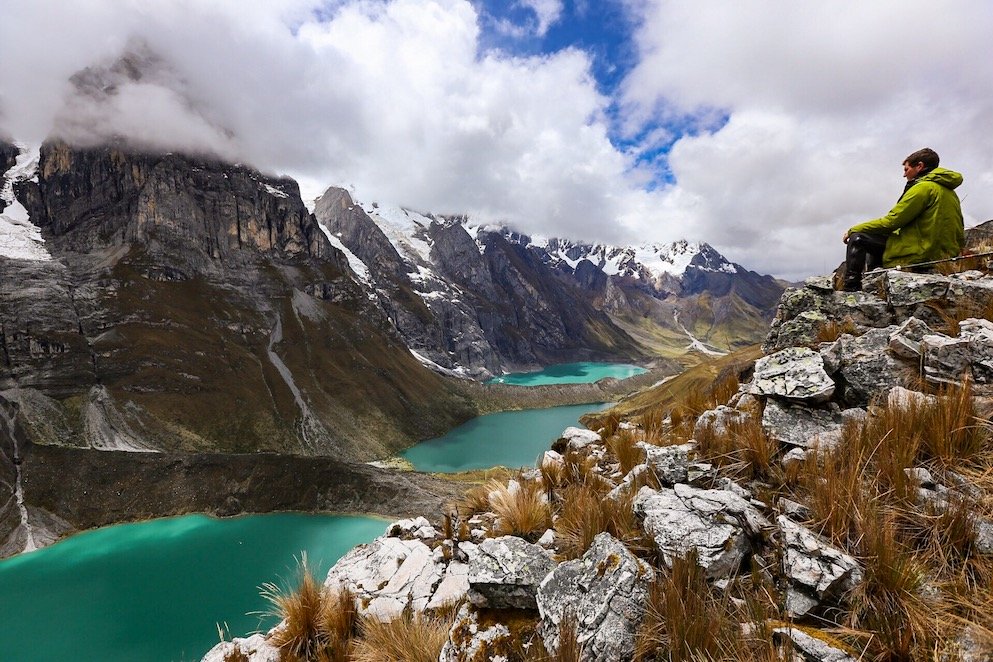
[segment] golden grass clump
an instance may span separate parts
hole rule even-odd
[[[834,320],[828,320],[819,326],[815,338],[815,343],[830,342],[835,342],[844,334],[857,335],[858,329],[854,321],[850,316],[847,316],[840,321]]]
[[[694,437],[698,443],[697,451],[700,458],[722,468],[724,472],[738,479],[782,481],[782,470],[777,460],[780,451],[778,443],[770,439],[763,429],[759,416],[745,416],[739,419],[731,421],[721,428],[711,425],[701,425]]]
[[[684,559],[673,558],[671,570],[659,574],[650,587],[646,615],[637,633],[634,659],[639,662],[662,660],[674,662],[761,660],[774,660],[775,655],[770,638],[765,637],[763,642],[749,640],[742,629],[742,615],[732,606],[728,592],[717,596],[708,585],[704,570],[698,565],[695,550]]]
[[[556,536],[556,547],[560,557],[564,560],[579,558],[585,553],[598,533],[607,532],[626,544],[633,552],[645,554],[653,545],[642,530],[634,515],[632,505],[635,493],[631,492],[617,499],[606,498],[598,486],[583,481],[568,485],[563,491],[557,518],[554,525]]]
[[[520,480],[513,489],[503,485],[499,486],[490,493],[489,498],[491,510],[496,516],[493,533],[497,535],[514,535],[534,543],[552,524],[552,513],[548,497],[540,482]]]
[[[899,539],[898,527],[893,516],[881,515],[868,520],[864,523],[862,539],[858,546],[865,576],[852,598],[850,618],[851,628],[864,631],[870,635],[865,653],[870,660],[901,660],[922,659],[921,655],[933,649],[939,637],[936,605],[930,603],[922,591],[926,576],[925,569]]]
[[[636,445],[640,439],[634,431],[625,429],[618,431],[606,440],[606,447],[618,461],[621,471],[626,474],[636,466],[644,461],[645,457],[644,451]]]
[[[388,622],[382,622],[375,618],[365,618],[360,623],[360,637],[355,642],[349,658],[350,662],[436,662],[447,640],[452,623],[451,616],[416,614],[404,613],[400,617]]]
[[[577,619],[571,612],[567,612],[560,621],[558,635],[559,648],[552,654],[547,654],[543,659],[549,662],[580,662],[583,658],[583,647],[578,641],[578,628]]]
[[[284,592],[273,583],[263,584],[262,595],[269,603],[274,614],[282,619],[282,624],[273,630],[268,642],[281,650],[281,657],[289,662],[306,661],[329,662],[343,662],[348,659],[349,642],[356,629],[357,615],[352,593],[346,589],[332,590],[317,581],[308,567],[306,555],[302,554],[299,563],[300,582],[293,592]]]
[[[649,409],[640,416],[639,424],[644,431],[646,439],[650,443],[655,443],[666,435],[666,426],[665,421],[668,413],[662,406],[657,406]]]
[[[969,465],[989,456],[993,449],[988,421],[981,421],[978,417],[972,397],[972,388],[968,380],[960,387],[944,387],[940,389],[935,400],[922,404],[916,412],[906,412],[918,415],[914,423],[922,428],[921,448],[918,459],[922,461],[934,460],[945,468],[963,464]]]
[[[250,662],[248,655],[242,651],[240,647],[236,645],[232,645],[225,653],[223,657],[223,662]]]

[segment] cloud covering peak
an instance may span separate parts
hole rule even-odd
[[[305,195],[315,196],[330,184],[348,185],[360,197],[440,213],[471,213],[482,222],[505,221],[527,232],[618,244],[686,239],[709,242],[739,264],[791,278],[832,269],[842,258],[841,233],[853,223],[885,213],[901,188],[899,163],[906,154],[927,144],[942,154],[942,164],[965,173],[964,209],[972,222],[993,218],[993,68],[986,44],[993,27],[993,7],[982,0],[964,0],[953,8],[917,0],[842,1],[829,5],[752,0],[733,3],[617,0],[631,20],[623,23],[636,55],[614,88],[595,79],[591,52],[581,44],[534,53],[486,46],[482,0],[171,0],[160,2],[96,0],[75,4],[40,0],[6,7],[0,26],[0,133],[32,143],[54,133],[85,143],[120,135],[156,148],[212,153],[298,178]],[[547,0],[516,0],[523,32],[538,38],[582,17],[584,4]]]

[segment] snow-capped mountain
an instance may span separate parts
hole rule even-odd
[[[530,237],[501,226],[481,226],[464,217],[442,217],[394,206],[356,202],[346,190],[332,187],[316,201],[315,214],[332,240],[357,262],[352,268],[363,275],[412,351],[424,360],[457,373],[478,375],[584,355],[609,359],[628,359],[653,355],[674,358],[690,352],[714,353],[758,341],[783,288],[770,277],[762,276],[730,262],[708,244],[684,241],[631,247],[590,244],[559,238]]]
[[[531,245],[545,249],[551,260],[559,260],[574,270],[581,260],[587,259],[608,275],[628,277],[654,283],[671,277],[681,278],[691,266],[698,269],[737,274],[741,268],[731,263],[706,243],[694,243],[682,240],[668,244],[655,243],[632,247],[580,243],[558,238],[548,239],[533,237]]]
[[[508,239],[503,232],[473,225],[462,217],[440,217],[391,206],[355,202],[346,190],[332,187],[315,202],[315,215],[333,241],[339,242],[358,263],[352,269],[363,274],[384,310],[410,348],[423,361],[458,374],[484,376],[515,368],[580,359],[629,359],[643,356],[639,347],[602,312],[597,310],[577,286],[562,279],[534,252]]]

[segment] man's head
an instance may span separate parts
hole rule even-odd
[[[903,162],[904,176],[909,180],[913,179],[932,170],[939,165],[940,160],[938,154],[933,150],[929,148],[923,148],[909,155]]]

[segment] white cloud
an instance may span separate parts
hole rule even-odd
[[[564,9],[562,0],[519,0],[520,4],[531,9],[535,14],[538,20],[536,31],[537,36],[542,36],[546,34],[549,28],[557,22],[561,17]]]
[[[97,133],[121,132],[162,147],[200,147],[299,178],[306,194],[315,195],[330,183],[351,185],[362,199],[397,203],[435,212],[469,212],[487,220],[506,220],[526,231],[614,240],[628,239],[638,211],[652,208],[629,173],[630,160],[610,143],[605,113],[609,100],[598,94],[585,52],[570,49],[549,56],[517,57],[501,53],[479,53],[479,18],[469,2],[457,0],[359,0],[337,3],[325,20],[315,19],[316,0],[279,3],[187,0],[153,3],[94,0],[71,8],[52,0],[17,6],[0,25],[0,91],[7,105],[6,128],[22,139],[41,139],[61,114]],[[136,36],[167,63],[168,73],[121,85],[116,93],[98,103],[76,96],[66,105],[69,77],[86,65],[114,60]],[[553,4],[533,3],[544,21],[555,17]]]
[[[971,222],[993,218],[993,58],[988,58],[988,35],[993,33],[993,6],[983,0],[963,0],[948,8],[917,0],[842,1],[817,4],[763,0],[623,3],[641,14],[636,40],[641,59],[623,85],[617,118],[591,78],[589,54],[573,49],[546,56],[518,57],[502,52],[481,52],[480,18],[467,0],[212,0],[90,0],[84,4],[38,0],[5,7],[0,35],[0,131],[23,141],[39,141],[56,125],[100,134],[119,132],[165,148],[206,149],[297,178],[309,196],[331,183],[353,185],[358,197],[438,212],[470,212],[485,221],[509,221],[526,232],[610,241],[691,239],[708,241],[749,268],[791,277],[829,270],[842,259],[841,233],[853,223],[885,213],[902,188],[900,160],[926,144],[967,177],[961,192]],[[643,190],[651,177],[609,139],[613,122],[657,147],[679,128],[659,121],[689,113],[711,119],[716,111],[729,117],[725,126],[677,140],[668,161],[676,182],[656,191]],[[159,70],[100,99],[70,94],[69,76],[89,65],[111,62],[139,37],[165,62]],[[527,0],[542,31],[562,19],[561,2]]]
[[[989,56],[989,34],[993,33],[993,4],[977,0],[939,6],[921,1],[894,0],[794,3],[765,0],[674,2],[658,0],[643,8],[643,21],[637,37],[642,60],[625,82],[624,96],[630,128],[661,113],[719,107],[729,115],[729,122],[716,132],[681,138],[671,152],[670,164],[677,183],[666,191],[668,208],[674,217],[692,218],[699,234],[748,266],[793,277],[834,268],[843,256],[842,232],[855,222],[885,214],[902,189],[900,162],[908,153],[927,145],[942,154],[942,165],[964,172],[966,180],[960,191],[968,224],[993,218],[993,132],[993,60]]]

